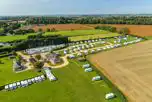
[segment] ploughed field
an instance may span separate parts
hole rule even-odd
[[[51,28],[49,29],[55,28],[57,30],[91,30],[95,28],[85,25],[81,24],[49,24],[51,25],[46,25],[38,26],[34,25],[36,26],[33,26],[33,29],[36,31],[38,31],[39,28],[42,28],[42,30],[46,31],[47,28]]]
[[[132,25],[118,24],[109,24],[109,26],[113,26],[117,28],[118,29],[126,27],[129,28],[130,32],[130,34],[137,35],[143,37],[148,36],[152,36],[152,33],[151,28],[152,30],[152,25]],[[95,27],[102,24],[92,24],[94,25],[90,24],[92,25],[87,25],[91,27]]]
[[[151,102],[152,100],[152,86],[151,88],[152,82],[152,41],[148,41],[140,43],[133,45],[132,45],[125,47],[119,48],[105,52],[99,53],[95,55],[89,57],[90,62],[93,64],[113,82],[125,95],[128,98],[129,102]]]
[[[47,28],[55,28],[55,29],[60,31],[60,30],[64,31],[62,30],[90,30],[95,29],[93,28],[99,25],[107,25],[105,24],[51,24],[49,25],[37,26],[35,25],[30,28],[32,28],[36,31],[38,31],[39,28],[42,28],[45,32]],[[130,29],[130,33],[136,35],[144,37],[147,36],[152,36],[152,31],[151,33],[152,25],[133,25],[117,24],[109,24],[109,26],[113,26],[118,28],[117,29],[123,28],[126,27]]]

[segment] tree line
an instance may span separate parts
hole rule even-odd
[[[94,16],[80,16],[78,17],[30,17],[27,19],[27,23],[30,24],[72,24],[70,23],[77,24],[128,24],[143,25],[151,25],[152,23],[152,17],[150,16],[116,16],[118,17],[114,16],[103,17],[97,16],[98,17]]]
[[[125,34],[130,34],[130,30],[127,28],[125,28],[127,27],[118,29],[115,27],[110,26],[106,26],[102,25],[104,26],[96,26],[95,29],[105,30],[110,32],[122,34],[127,35]]]
[[[5,52],[9,52],[13,51],[24,50],[30,48],[34,48],[44,46],[52,45],[67,44],[69,42],[68,37],[64,36],[56,35],[52,35],[44,36],[39,34],[37,35],[32,35],[28,36],[28,39],[24,40],[18,40],[11,42],[12,44],[12,46],[8,47],[4,47],[0,48],[0,53]]]

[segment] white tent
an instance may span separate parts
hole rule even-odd
[[[78,56],[82,56],[82,53],[78,53]]]
[[[32,84],[32,80],[30,79],[27,80],[29,85]]]
[[[85,72],[92,72],[94,70],[91,68],[87,68],[86,67]]]
[[[109,93],[105,95],[105,99],[108,99],[106,100],[111,99],[115,97],[114,93]]]
[[[28,81],[26,79],[24,82],[25,86],[28,86]]]
[[[83,47],[82,45],[82,49],[85,49],[84,45]]]
[[[105,50],[108,48],[104,47],[102,48]]]
[[[89,46],[92,48],[95,46],[92,44]]]
[[[83,68],[89,68],[90,66],[90,64],[87,64],[83,65]]]
[[[75,55],[69,55],[70,60],[71,59],[75,58]]]
[[[96,81],[101,80],[101,76],[96,76],[92,78],[92,81]]]
[[[67,54],[67,50],[64,50],[64,54]]]
[[[17,82],[17,87],[21,87],[21,83],[19,82]]]
[[[36,83],[35,78],[33,78],[31,79],[32,83],[35,83],[35,81]]]
[[[12,90],[13,90],[13,84],[9,84],[9,89]]]
[[[76,42],[76,44],[79,44],[79,42]]]
[[[38,82],[38,77],[35,77],[35,81]]]
[[[44,70],[48,79],[51,81],[53,81],[57,80],[55,76],[54,76],[49,68],[44,68]]]
[[[16,83],[13,83],[13,89],[16,89],[17,87]]]
[[[41,75],[42,80],[45,80],[45,76],[43,75]]]
[[[95,50],[91,50],[92,55],[94,52],[95,54]]]
[[[39,82],[43,81],[41,77],[39,76],[38,78]]]
[[[97,51],[101,51],[103,49],[99,48],[98,47]]]
[[[7,84],[5,87],[5,90],[9,90],[9,86]]]
[[[24,87],[25,87],[24,81],[21,81],[21,86]]]

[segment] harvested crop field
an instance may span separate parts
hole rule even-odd
[[[115,25],[110,24],[110,26],[113,26],[117,28],[118,29],[126,27],[129,28],[131,34],[136,35],[143,37],[148,36],[152,36],[152,30],[151,32],[152,26],[152,25],[128,25],[114,24]],[[91,25],[93,24],[87,26],[94,27],[98,25],[101,25],[99,24],[96,25],[96,24]]]
[[[91,56],[89,58],[90,62],[92,63],[103,73],[123,92],[128,99],[129,102],[151,102],[152,100],[152,86],[151,88],[152,82],[152,41],[147,41],[133,45],[127,46],[128,47],[119,48],[109,51],[96,54],[97,55]]]
[[[51,28],[49,29],[55,28],[57,30],[90,30],[95,28],[93,27],[91,27],[86,25],[80,24],[52,24],[48,25],[38,26],[33,26],[33,29],[36,31],[38,31],[39,28],[42,28],[44,32],[45,31],[46,31],[47,28]]]
[[[95,29],[93,28],[99,25],[103,25],[101,24],[49,24],[51,25],[36,26],[36,25],[32,27],[35,31],[38,31],[39,28],[42,28],[44,32],[45,31],[46,31],[47,28],[55,28],[57,30],[90,30]],[[108,24],[111,26],[117,27],[117,29],[123,28],[126,27],[130,29],[130,33],[136,35],[143,37],[148,36],[152,36],[152,30],[151,32],[152,26],[152,25],[132,25],[116,24]]]

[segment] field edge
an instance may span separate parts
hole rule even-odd
[[[119,96],[121,98],[122,102],[128,102],[128,100],[127,95],[124,95],[126,94],[121,91],[120,90],[115,84],[115,83],[111,81],[113,80],[110,80],[110,78],[108,74],[103,70],[103,67],[101,72],[100,70],[99,72],[98,65],[93,64],[92,60],[91,62],[91,57],[94,55],[89,55],[88,57],[87,55],[87,60],[91,65],[91,67],[92,65],[94,69],[100,76],[101,74],[101,76],[103,79],[107,84],[111,89],[112,87],[112,91],[117,95],[115,96]]]

